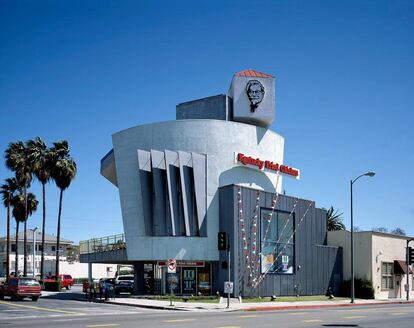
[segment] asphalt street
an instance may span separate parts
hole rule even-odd
[[[52,297],[43,297],[37,302],[27,301],[13,302],[8,300],[0,301],[0,327],[83,327],[87,328],[124,327],[194,327],[201,328],[205,327],[224,328],[251,327],[284,327],[288,328],[309,327],[347,327],[376,328],[414,328],[414,305],[410,304],[402,305],[389,305],[358,307],[303,310],[258,312],[192,312],[157,310],[107,304],[91,303],[73,300],[68,297]]]

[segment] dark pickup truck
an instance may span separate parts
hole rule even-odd
[[[41,288],[39,284],[35,279],[31,278],[25,278],[23,277],[19,278],[15,277],[9,279],[8,283],[0,285],[0,300],[4,299],[5,296],[9,296],[14,300],[21,300],[26,297],[32,298],[32,301],[37,301],[41,294]]]

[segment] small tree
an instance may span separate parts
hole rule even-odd
[[[388,229],[385,227],[375,227],[377,228],[372,228],[372,231],[384,233],[388,233]]]
[[[327,231],[344,230],[346,226],[342,223],[343,219],[342,217],[343,213],[339,213],[339,209],[334,210],[332,206],[328,209],[327,214]]]
[[[393,234],[399,235],[403,236],[406,236],[406,234],[405,230],[402,229],[398,227],[397,227],[390,232]]]

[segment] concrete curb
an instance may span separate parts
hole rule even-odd
[[[162,310],[169,310],[189,312],[196,310],[205,310],[214,311],[229,312],[242,311],[246,312],[269,311],[273,311],[314,309],[330,308],[341,307],[360,307],[365,306],[405,304],[414,304],[414,300],[412,301],[382,301],[378,302],[356,303],[347,303],[325,304],[318,304],[296,305],[289,305],[254,307],[244,308],[216,309],[200,307],[193,308],[173,307],[168,306],[156,305],[125,303],[112,301],[98,300],[100,299],[91,301],[91,302],[133,307]],[[78,301],[89,302],[88,300],[82,299],[78,299]]]
[[[239,310],[246,311],[272,311],[279,310],[302,309],[313,309],[324,308],[343,307],[347,307],[370,306],[378,305],[399,304],[414,304],[414,301],[387,301],[385,302],[379,302],[357,303],[350,303],[328,304],[323,304],[311,305],[313,304],[305,305],[292,305],[274,306],[258,307],[254,307],[243,309]]]
[[[173,306],[174,307],[165,306],[151,305],[141,304],[121,303],[113,301],[111,301],[99,300],[99,299],[91,301],[84,299],[76,299],[77,301],[95,303],[111,304],[116,305],[125,306],[136,307],[153,309],[166,310],[185,311],[192,311],[189,309],[177,308]]]

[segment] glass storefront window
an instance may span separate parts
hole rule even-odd
[[[197,272],[198,292],[202,294],[211,294],[211,280],[210,263],[205,263],[205,265],[202,269],[201,267],[197,268]]]
[[[293,236],[294,228],[294,214],[290,215],[290,213],[277,211],[262,209],[261,212],[261,273],[294,274],[294,240]]]
[[[195,268],[183,268],[182,271],[183,272],[182,277],[182,284],[183,282],[182,289],[182,293],[185,294],[196,294],[196,272]]]

